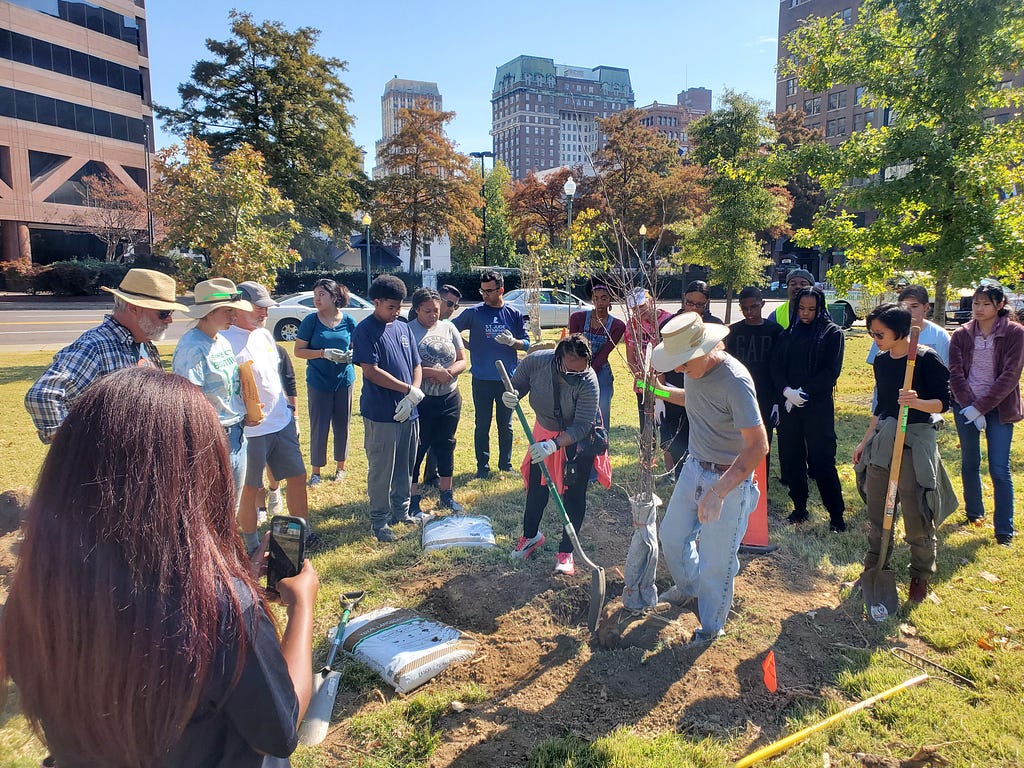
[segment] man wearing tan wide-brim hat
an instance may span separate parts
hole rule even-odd
[[[706,644],[721,635],[733,598],[733,580],[739,568],[737,552],[746,529],[748,516],[756,506],[760,493],[752,474],[768,451],[767,437],[760,414],[752,378],[744,366],[725,351],[723,341],[729,331],[728,326],[704,323],[698,313],[688,312],[671,319],[661,329],[662,340],[652,354],[652,367],[662,372],[673,370],[684,374],[684,390],[672,389],[673,401],[686,406],[690,424],[689,455],[681,471],[659,531],[662,548],[674,585],[659,597],[660,601],[681,605],[696,598],[701,626],[693,636],[693,644]]]
[[[71,403],[94,380],[115,370],[136,365],[164,368],[155,343],[163,339],[175,311],[186,311],[187,307],[176,301],[176,286],[173,277],[160,272],[144,269],[130,269],[117,288],[101,288],[114,296],[114,309],[100,325],[85,332],[74,342],[57,353],[52,364],[27,392],[25,405],[43,442],[48,443],[65,418]]]

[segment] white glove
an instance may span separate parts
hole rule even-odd
[[[655,400],[654,409],[654,419],[656,425],[660,425],[664,419],[666,410],[665,405],[665,401],[659,398]]]
[[[787,386],[783,391],[783,394],[787,401],[791,405],[787,407],[787,411],[791,411],[793,407],[803,407],[808,400],[808,396],[803,392],[802,388],[795,390]]]
[[[411,386],[409,391],[397,405],[393,419],[398,422],[406,422],[411,416],[412,410],[418,403],[422,401],[425,395],[418,387]]]
[[[784,405],[785,408],[787,413],[788,413],[792,412],[793,408],[794,407],[792,402],[791,401],[787,399]]]
[[[323,350],[324,358],[332,362],[340,364],[348,364],[352,362],[352,350],[347,350],[343,351],[336,348],[326,348]]]
[[[541,463],[546,458],[555,453],[559,449],[554,440],[549,439],[538,443],[534,443],[529,446],[529,451],[532,463]]]
[[[964,416],[965,420],[969,422],[974,422],[983,415],[975,406],[972,405],[964,408],[960,411],[961,415]]]
[[[504,406],[514,410],[519,401],[519,393],[515,390],[503,392],[500,398]]]
[[[770,422],[773,427],[777,427],[779,423],[779,408],[778,404],[775,404],[772,409],[770,416]],[[787,403],[788,406],[788,400]]]
[[[497,334],[495,337],[495,341],[499,343],[510,347],[515,345],[516,340],[512,333],[506,329]]]

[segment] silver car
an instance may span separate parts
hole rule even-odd
[[[278,341],[294,341],[300,324],[306,316],[317,311],[313,302],[313,291],[307,291],[289,295],[277,300],[280,306],[269,308],[266,326]],[[360,296],[349,293],[348,304],[342,311],[352,316],[357,324],[366,317],[373,313],[373,304]]]
[[[593,305],[572,294],[558,289],[544,288],[539,290],[540,322],[542,328],[564,328],[568,326],[569,315],[574,312],[594,309]],[[529,315],[529,307],[527,303],[527,291],[523,289],[516,289],[504,294],[504,301],[513,306],[525,315]]]

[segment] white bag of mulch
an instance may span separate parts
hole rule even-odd
[[[485,516],[450,515],[430,521],[423,527],[422,544],[424,550],[436,550],[456,547],[479,548],[493,548],[496,543],[490,518]]]
[[[343,649],[374,670],[399,693],[407,693],[435,677],[452,664],[467,660],[478,650],[476,641],[463,635],[459,630],[421,616],[410,610],[391,607],[383,607],[352,618],[346,628],[343,640]]]

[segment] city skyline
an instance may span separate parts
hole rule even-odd
[[[380,137],[380,104],[386,83],[393,78],[436,82],[448,109],[457,113],[447,132],[461,153],[491,149],[491,97],[496,69],[521,54],[552,58],[558,64],[620,67],[629,70],[637,104],[674,103],[677,93],[695,85],[710,88],[717,99],[727,87],[775,105],[778,2],[740,0],[727,7],[685,3],[669,7],[662,3],[639,0],[624,15],[619,5],[599,0],[587,6],[588,18],[597,20],[593,35],[582,29],[572,9],[528,0],[517,6],[515,30],[501,35],[485,30],[498,19],[466,16],[463,3],[440,0],[425,14],[422,4],[403,0],[388,5],[387,29],[378,26],[361,27],[351,15],[311,0],[296,0],[286,6],[261,0],[246,5],[256,21],[278,21],[290,29],[309,25],[321,30],[318,53],[348,61],[348,69],[339,76],[352,91],[353,140],[366,152],[365,169],[369,173],[374,163],[374,144]],[[208,38],[222,40],[228,38],[228,13],[235,3],[222,0],[181,0],[173,4],[154,4],[147,10],[154,102],[163,105],[178,105],[177,85],[187,80],[194,62],[209,55],[203,42]],[[161,148],[179,140],[157,125],[156,145]],[[209,22],[200,30],[186,21],[201,17]]]

